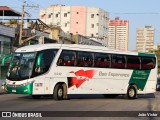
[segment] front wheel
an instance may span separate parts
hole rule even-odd
[[[64,93],[63,86],[61,84],[57,84],[59,85],[56,85],[54,91],[53,92],[53,96],[55,100],[62,100],[63,98]]]
[[[137,97],[137,89],[135,85],[132,85],[128,87],[127,93],[127,97],[130,99],[136,99]]]

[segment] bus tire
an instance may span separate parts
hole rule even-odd
[[[32,98],[35,99],[40,99],[41,97],[41,95],[32,95]]]
[[[128,88],[127,93],[127,97],[130,99],[136,99],[137,97],[137,87],[134,85],[130,85]]]
[[[53,94],[53,96],[55,100],[63,100],[64,90],[63,91],[63,86],[61,84],[57,84],[54,89]]]

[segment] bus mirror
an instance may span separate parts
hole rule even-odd
[[[43,56],[42,52],[40,55],[39,53],[36,63],[36,67],[40,67],[42,60],[42,54]]]
[[[8,54],[4,56],[3,55],[2,62],[2,66],[5,66],[5,61],[9,58],[13,56],[13,54]]]

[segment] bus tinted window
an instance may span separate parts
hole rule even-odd
[[[78,61],[77,66],[82,67],[92,67],[93,65],[93,53],[87,52],[78,52]]]
[[[141,65],[142,69],[153,69],[155,66],[155,60],[156,62],[155,58],[143,57],[142,56],[142,60]]]
[[[37,67],[35,63],[35,67],[34,65],[35,69],[33,72],[33,76],[39,75],[47,72],[48,71],[55,56],[57,52],[57,50],[51,49],[46,49],[48,50],[39,51],[37,55],[37,58],[35,59],[38,59],[38,56],[41,55],[41,61],[40,66]]]
[[[139,57],[133,56],[127,56],[127,68],[130,69],[140,69],[140,61]]]
[[[111,66],[113,68],[121,68],[119,69],[125,68],[125,56],[121,55],[112,55],[112,59]]]
[[[95,53],[95,67],[105,68],[109,68],[110,67],[110,63],[111,59],[110,61],[110,55],[109,54],[99,53]]]
[[[62,52],[58,60],[57,65],[62,66],[75,66],[76,62],[76,52],[67,50],[66,50],[62,51]]]

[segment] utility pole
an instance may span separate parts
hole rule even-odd
[[[23,0],[22,7],[22,14],[20,26],[19,40],[19,46],[21,46],[22,40],[21,42],[22,38],[23,26],[24,15],[25,13],[24,9],[28,7],[29,8],[38,8],[38,6],[35,6],[31,5],[33,6],[25,5],[24,6],[25,1]]]
[[[23,1],[22,7],[22,11],[21,20],[20,27],[19,40],[19,46],[21,46],[22,33],[23,25],[24,13],[24,0]]]

